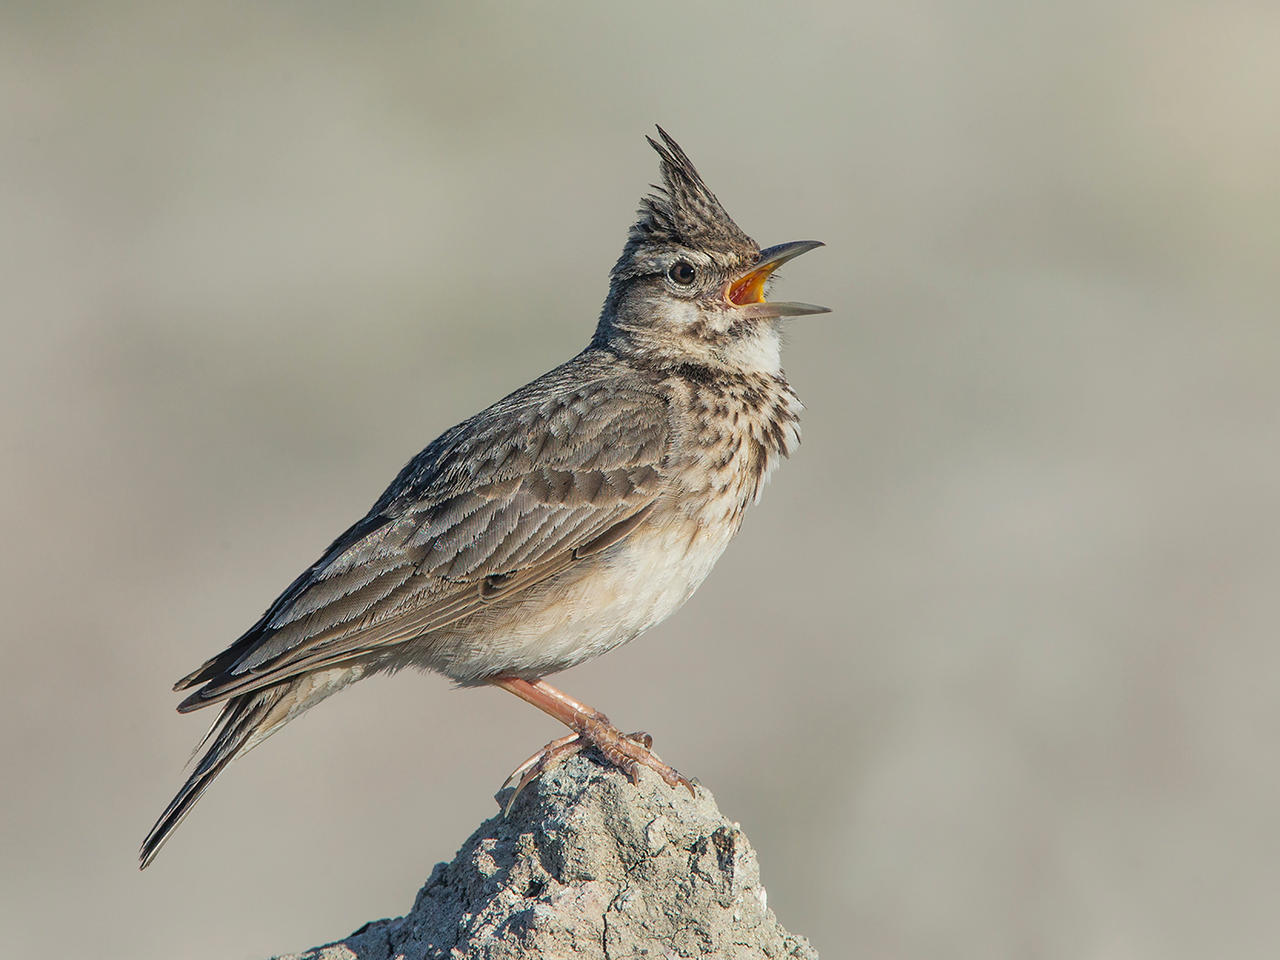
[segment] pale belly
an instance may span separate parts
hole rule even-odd
[[[464,684],[503,674],[532,678],[548,675],[588,660],[632,639],[676,611],[702,583],[736,531],[736,524],[699,524],[686,517],[643,526],[621,543],[500,605],[431,634],[428,648],[416,652],[415,660]]]

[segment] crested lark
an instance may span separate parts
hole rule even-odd
[[[411,666],[438,671],[462,685],[494,684],[557,717],[573,731],[516,769],[520,787],[558,758],[589,743],[635,779],[638,764],[650,767],[672,785],[690,783],[650,752],[647,734],[622,735],[602,714],[551,687],[542,679],[633,639],[680,607],[708,575],[779,459],[796,448],[801,405],[780,369],[780,318],[826,311],[808,304],[765,301],[764,289],[775,267],[821,244],[807,240],[762,249],[731,220],[678,145],[659,127],[662,187],[645,199],[616,266],[594,337],[580,354],[441,435],[405,467],[369,511],[288,587],[244,636],[177,683],[175,689],[197,688],[178,706],[182,713],[221,703],[221,715],[206,738],[208,749],[141,845],[140,862],[144,868],[214,779],[231,763],[308,708],[361,677]]]

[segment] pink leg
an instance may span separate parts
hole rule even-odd
[[[507,811],[521,790],[539,775],[589,745],[595,746],[610,764],[620,769],[635,783],[640,765],[650,767],[670,786],[683,785],[694,795],[694,784],[664,762],[650,750],[652,738],[644,733],[625,735],[612,725],[604,714],[580,702],[541,680],[529,681],[517,678],[499,677],[490,681],[542,710],[575,732],[553,741],[514,770],[503,787],[520,777],[515,793],[506,806]]]

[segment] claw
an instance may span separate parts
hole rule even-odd
[[[517,796],[530,782],[589,745],[597,747],[607,763],[623,772],[633,784],[638,784],[639,765],[649,767],[671,787],[682,785],[696,798],[695,783],[683,776],[651,750],[653,737],[642,731],[626,735],[612,725],[604,714],[575,700],[541,680],[532,681],[511,677],[496,677],[488,681],[531,703],[567,725],[576,732],[551,742],[515,769],[500,788],[500,792],[516,782],[514,791],[504,807],[504,815],[509,812]]]
[[[528,770],[540,764],[545,760],[547,755],[579,739],[578,733],[573,733],[554,740],[545,745],[542,749],[532,755],[515,768],[508,776],[500,788],[499,792],[508,788]]]
[[[499,794],[519,778],[511,795],[502,807],[503,817],[508,816],[517,798],[527,785],[544,773],[558,765],[570,756],[578,752],[587,745],[576,732],[549,742],[544,748],[531,756],[513,770],[499,789]]]
[[[683,786],[696,798],[695,784],[666,763],[650,749],[653,742],[652,736],[642,731],[624,735],[612,727],[592,725],[586,732],[570,734],[552,741],[514,769],[504,782],[498,793],[514,785],[514,790],[502,806],[503,817],[508,816],[517,798],[530,783],[589,746],[596,746],[608,764],[620,770],[634,785],[638,785],[640,765],[653,769],[670,787]]]

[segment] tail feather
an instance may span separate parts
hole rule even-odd
[[[278,686],[237,697],[226,703],[218,720],[206,738],[212,737],[212,742],[197,764],[189,778],[161,815],[144,840],[139,855],[140,869],[146,869],[170,835],[186,817],[208,787],[231,762],[257,744],[280,723],[271,716],[273,710],[291,689],[291,683]]]
[[[155,857],[162,845],[188,814],[209,786],[232,761],[248,752],[296,716],[366,674],[367,665],[358,664],[333,667],[296,676],[272,686],[243,692],[226,701],[218,718],[197,748],[197,752],[208,744],[187,781],[162,814],[144,840],[140,852],[140,869],[145,869]]]

